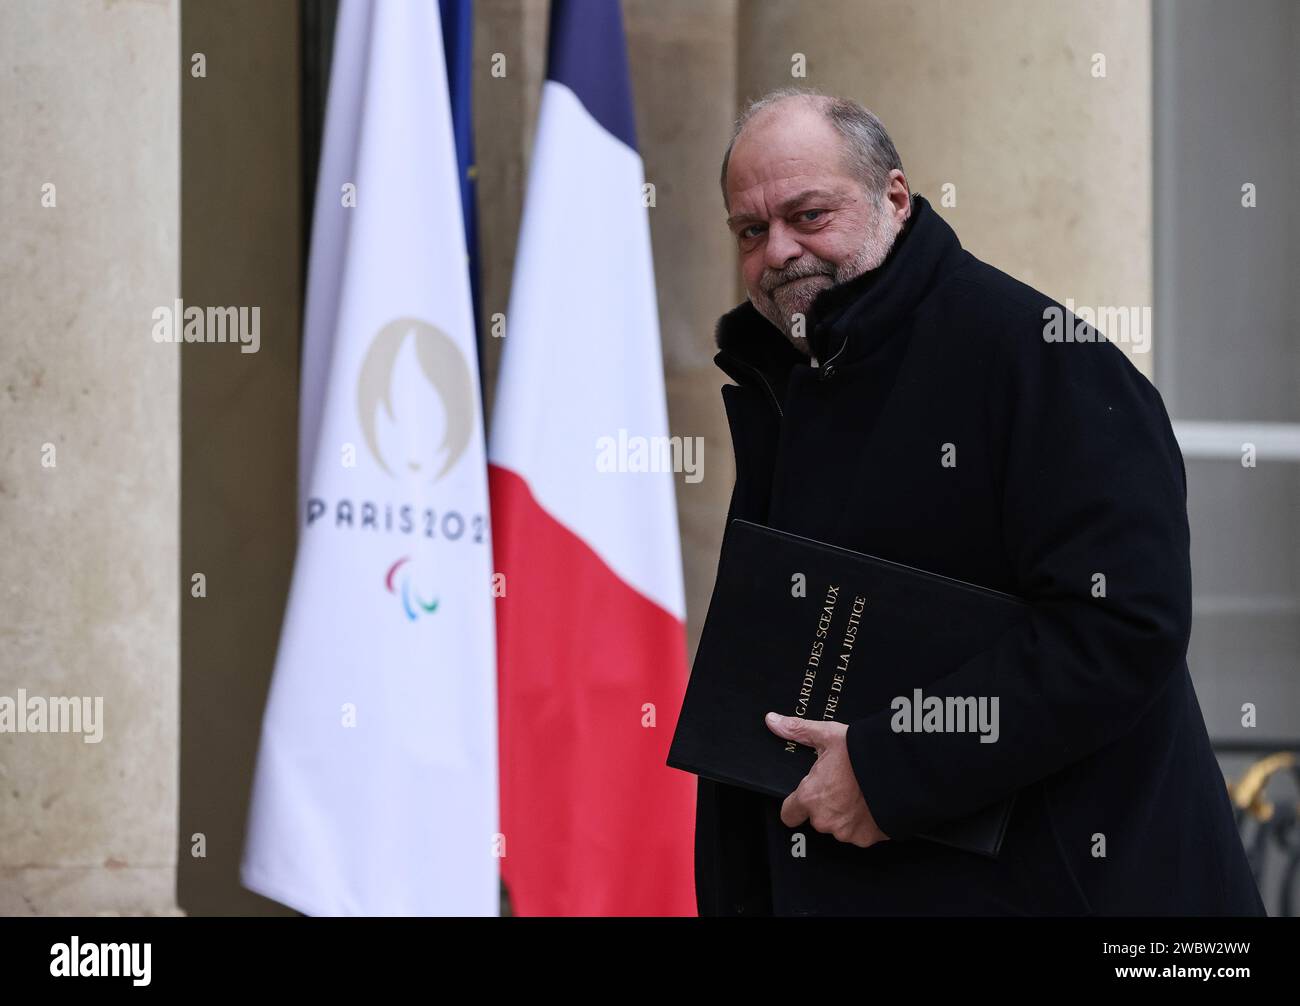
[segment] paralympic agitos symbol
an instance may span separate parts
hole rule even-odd
[[[439,602],[436,598],[430,603],[425,602],[411,587],[411,578],[408,571],[401,576],[400,597],[408,620],[415,621],[421,613],[431,614],[436,611]],[[388,592],[397,595],[399,591],[394,582],[398,570],[409,562],[409,557],[403,557],[393,564],[386,574],[385,583]]]

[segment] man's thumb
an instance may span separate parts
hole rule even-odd
[[[811,747],[816,747],[814,725],[801,717],[781,715],[770,711],[765,718],[766,723],[771,731],[786,739],[795,741]]]

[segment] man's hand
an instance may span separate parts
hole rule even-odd
[[[845,738],[848,728],[846,724],[829,721],[814,722],[801,718],[768,713],[765,719],[768,728],[780,737],[814,748],[818,754],[815,764],[796,789],[784,801],[780,814],[782,823],[793,829],[807,820],[816,831],[830,834],[838,840],[865,848],[890,838],[877,826],[858,784],[849,757]]]

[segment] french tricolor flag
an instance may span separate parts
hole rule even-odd
[[[686,682],[684,599],[672,472],[609,471],[598,445],[668,437],[668,427],[648,217],[643,201],[644,171],[636,142],[623,27],[618,0],[553,0],[548,61],[506,326],[489,446],[489,475],[495,570],[504,576],[505,594],[497,599],[500,805],[504,877],[517,915],[695,915],[692,863],[695,779],[664,765]]]

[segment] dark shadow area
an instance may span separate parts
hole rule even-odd
[[[221,4],[185,2],[181,18],[181,293],[185,306],[258,308],[260,316],[258,352],[244,353],[238,344],[197,343],[181,347],[181,631],[180,788],[177,899],[183,910],[195,915],[282,914],[289,911],[240,887],[238,870],[262,711],[271,675],[293,560],[303,222],[300,147],[300,14],[298,4],[235,0]],[[194,597],[194,574],[204,576],[206,596]],[[195,54],[204,59],[206,76],[194,77]],[[206,855],[194,855],[201,835]]]

